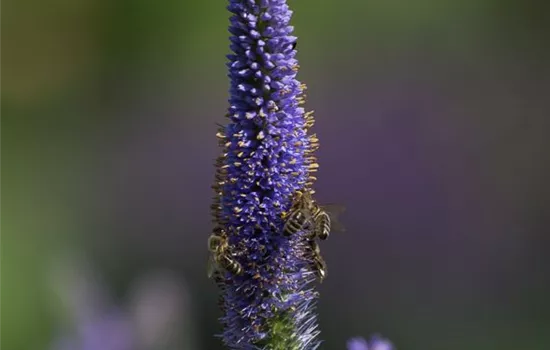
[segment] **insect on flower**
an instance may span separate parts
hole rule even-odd
[[[213,234],[208,238],[208,248],[211,253],[208,266],[208,277],[211,278],[220,268],[230,272],[230,273],[238,275],[242,273],[242,267],[240,263],[234,259],[233,255],[230,251],[230,248],[228,242],[227,235],[223,229],[219,227],[216,227]]]
[[[303,230],[311,230],[311,237],[317,237],[325,241],[329,236],[334,222],[336,231],[345,231],[336,218],[338,214],[344,211],[345,207],[338,205],[331,204],[320,206],[313,198],[310,191],[307,190],[303,192],[297,191],[292,209],[287,216],[283,230],[285,235],[289,236]]]
[[[319,280],[321,282],[326,278],[327,274],[327,266],[324,260],[321,255],[320,248],[318,244],[314,239],[311,239],[307,242],[309,243],[312,255],[312,262],[313,268],[316,273]]]

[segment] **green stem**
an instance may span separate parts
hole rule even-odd
[[[300,350],[300,346],[299,339],[297,339],[295,326],[293,318],[289,312],[279,315],[268,322],[268,337],[257,343],[256,345],[266,350]]]

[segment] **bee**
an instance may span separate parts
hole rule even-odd
[[[310,227],[312,223],[312,214],[311,210],[314,204],[311,195],[300,192],[297,192],[298,197],[292,207],[284,224],[283,231],[286,236],[289,236],[306,229]]]
[[[320,248],[318,244],[315,240],[311,239],[308,243],[309,243],[312,254],[312,261],[313,267],[318,277],[320,282],[321,282],[326,278],[327,274],[327,266],[324,260],[321,255]]]
[[[233,258],[233,254],[229,251],[230,249],[226,233],[221,227],[216,227],[208,240],[208,248],[211,253],[208,265],[208,276],[209,278],[213,277],[216,272],[219,272],[220,268],[230,272],[231,273],[238,275],[242,274],[243,270],[241,264]]]
[[[326,240],[329,236],[332,229],[333,220],[336,224],[336,228],[340,231],[344,231],[343,227],[335,220],[331,218],[336,218],[336,214],[346,209],[338,205],[326,205],[322,206],[318,205],[312,197],[310,192],[297,192],[298,197],[285,222],[283,230],[284,234],[289,236],[305,229],[310,229],[313,237],[318,237],[322,240]]]

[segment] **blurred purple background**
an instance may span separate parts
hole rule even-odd
[[[542,350],[550,348],[550,239],[550,164],[548,155],[550,124],[550,54],[547,13],[537,2],[463,1],[319,2],[291,0],[299,43],[300,79],[309,85],[307,107],[316,111],[316,131],[320,138],[318,196],[321,201],[340,203],[348,208],[341,219],[348,232],[334,235],[320,247],[328,264],[328,279],[319,288],[322,294],[319,308],[324,349],[344,349],[347,337],[380,332],[401,349],[523,349]],[[65,251],[85,251],[119,300],[124,300],[134,280],[153,268],[171,269],[187,286],[191,303],[189,310],[198,349],[221,349],[221,342],[211,335],[218,332],[215,284],[206,279],[206,240],[211,228],[209,212],[214,159],[218,151],[214,135],[227,107],[228,87],[224,65],[228,44],[226,2],[147,1],[52,1],[51,7],[33,0],[6,3],[3,13],[2,141],[4,202],[3,219],[2,344],[7,348],[43,349],[58,332],[57,306],[44,279],[52,259]]]

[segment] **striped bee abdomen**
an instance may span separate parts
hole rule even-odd
[[[331,220],[328,214],[324,211],[320,211],[316,218],[315,223],[315,233],[321,240],[325,240],[329,237],[331,229]]]
[[[283,230],[285,235],[289,236],[298,232],[306,228],[310,221],[310,217],[305,211],[300,208],[292,211],[289,216],[285,223]]]

